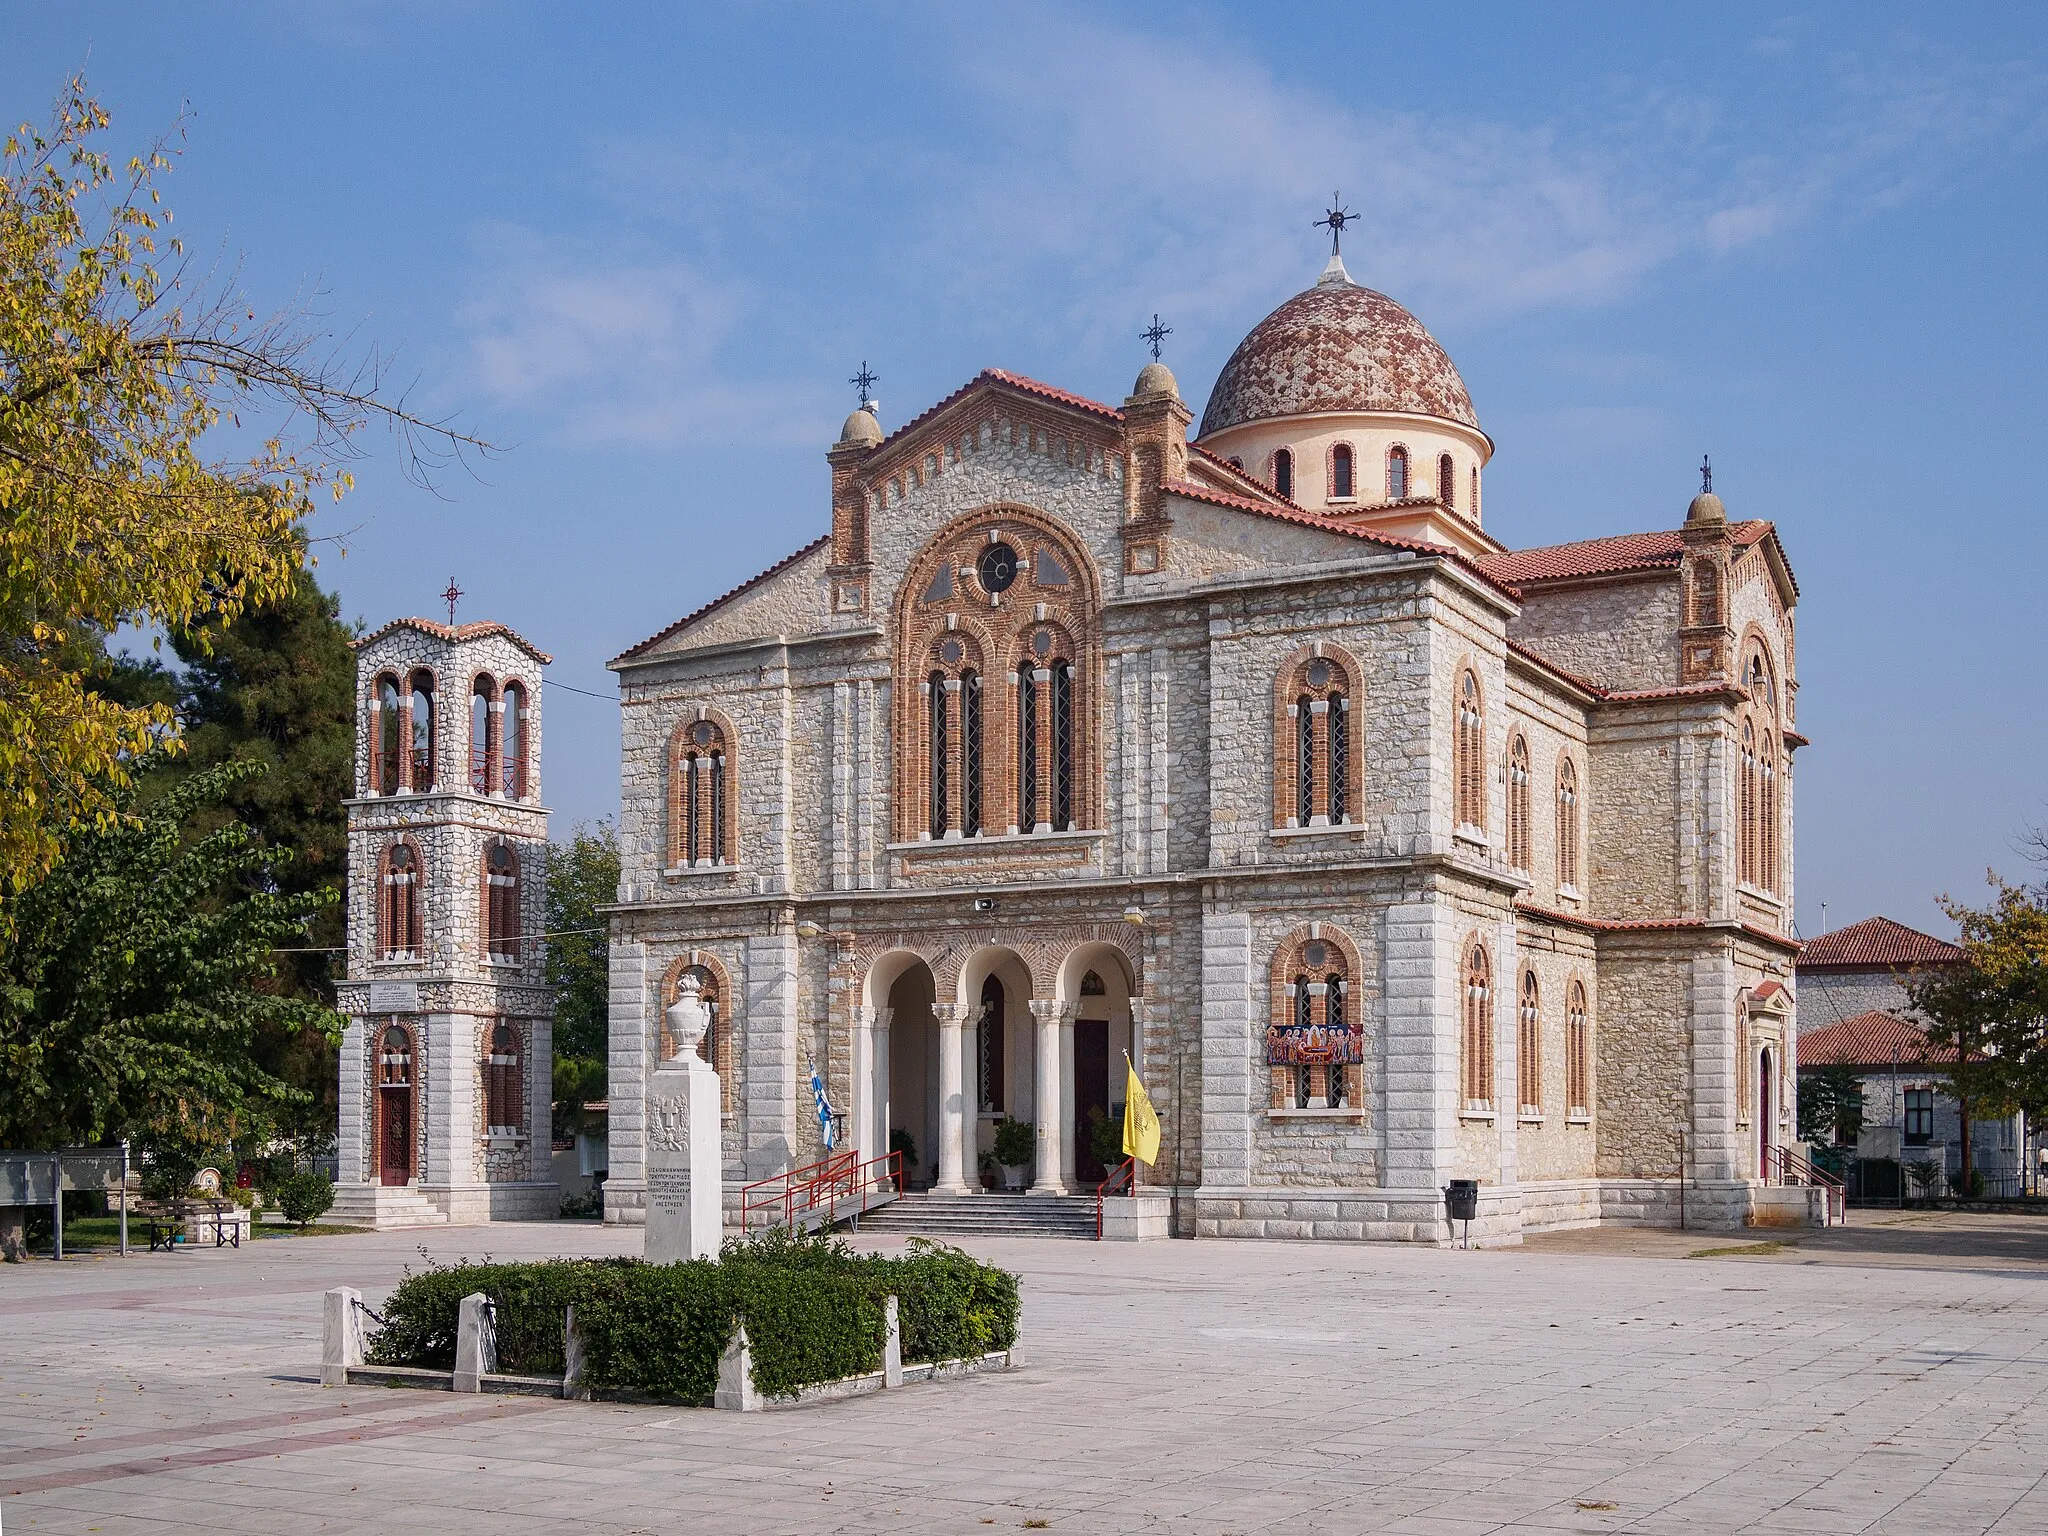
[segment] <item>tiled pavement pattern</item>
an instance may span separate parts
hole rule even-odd
[[[971,1246],[1025,1274],[1027,1364],[1021,1371],[763,1416],[316,1386],[320,1291],[343,1282],[379,1297],[423,1242],[439,1258],[630,1250],[638,1233],[581,1226],[525,1226],[266,1241],[235,1250],[0,1268],[0,1529],[23,1532],[705,1532],[1070,1530],[1220,1534],[1259,1531],[2048,1532],[2042,1449],[2048,1416],[2048,1225],[2023,1218],[1891,1218],[1859,1212],[1859,1227],[1759,1257],[1684,1258],[1740,1239],[1609,1232],[1569,1234],[1498,1252],[1214,1241],[1115,1246],[998,1238]]]

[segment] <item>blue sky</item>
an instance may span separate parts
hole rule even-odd
[[[1156,309],[1174,329],[1166,352],[1195,408],[1235,341],[1321,264],[1316,218],[1334,187],[1363,218],[1345,249],[1354,276],[1407,302],[1452,352],[1498,449],[1487,481],[1488,528],[1516,546],[1677,524],[1706,450],[1732,515],[1777,521],[1800,579],[1799,913],[1807,933],[1878,912],[1946,932],[1934,895],[1979,896],[1986,866],[2022,873],[2014,837],[2047,819],[2041,584],[2048,24],[2040,7],[1766,6],[764,7],[429,5],[32,7],[9,16],[0,85],[10,118],[40,118],[67,72],[85,66],[127,148],[191,113],[169,200],[193,249],[232,267],[259,306],[308,302],[348,344],[392,349],[413,397],[504,446],[483,472],[419,491],[378,451],[341,508],[321,516],[321,575],[355,618],[432,612],[451,572],[467,592],[463,616],[505,619],[558,657],[550,681],[609,695],[604,660],[825,529],[826,448],[854,395],[844,381],[865,358],[892,426],[992,364],[1119,401],[1144,357],[1136,332]],[[557,689],[548,694],[547,792],[565,822],[616,808],[616,708]]]

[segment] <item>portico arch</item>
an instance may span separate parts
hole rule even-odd
[[[906,1183],[928,1183],[938,1145],[938,1034],[933,1006],[938,991],[931,967],[924,955],[910,949],[893,949],[875,957],[863,979],[854,1040],[854,1137],[862,1161],[881,1158],[891,1152],[895,1132],[905,1133],[913,1144],[913,1154],[903,1160]]]
[[[1135,977],[1126,952],[1113,942],[1097,941],[1079,945],[1062,960],[1058,977],[1059,998],[1073,1020],[1071,1053],[1064,1065],[1063,1095],[1069,1099],[1074,1181],[1085,1191],[1100,1183],[1108,1171],[1092,1148],[1095,1116],[1113,1120],[1121,1116],[1127,1078],[1123,1060],[1127,1051],[1134,1062],[1140,1059],[1142,1043],[1134,1022]]]

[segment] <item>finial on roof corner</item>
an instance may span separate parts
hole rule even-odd
[[[1700,470],[1702,478],[1702,488],[1689,505],[1686,520],[1687,524],[1702,525],[1726,524],[1727,520],[1725,505],[1713,491],[1710,459],[1704,454]]]

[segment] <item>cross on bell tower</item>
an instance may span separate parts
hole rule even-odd
[[[1161,357],[1161,347],[1164,337],[1172,333],[1172,328],[1163,326],[1156,311],[1150,326],[1139,333],[1141,338],[1149,342],[1153,361],[1159,361]]]
[[[457,603],[462,596],[467,595],[457,586],[455,578],[451,576],[448,587],[440,595],[447,605],[449,613],[449,623],[452,628],[455,624]]]

